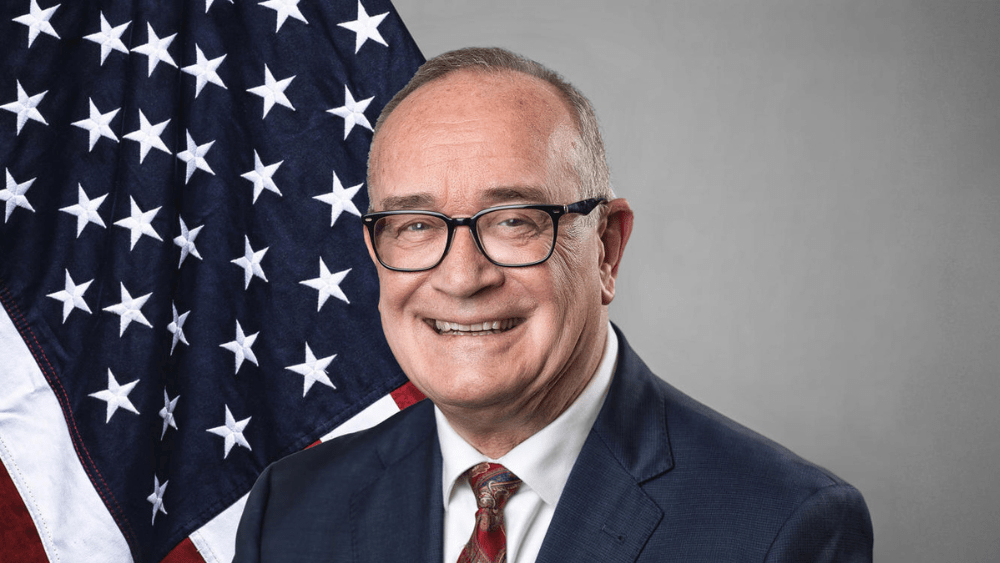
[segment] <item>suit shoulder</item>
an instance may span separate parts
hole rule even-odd
[[[685,394],[649,372],[662,399],[670,451],[674,461],[673,478],[687,480],[692,485],[699,483],[713,484],[728,483],[733,489],[740,488],[747,497],[794,507],[826,487],[842,487],[848,496],[860,498],[860,493],[845,481],[829,470],[805,459],[787,448],[733,420]]]
[[[777,561],[824,560],[871,562],[872,526],[866,503],[858,490],[833,473],[697,401],[655,376],[628,347],[620,359],[616,396],[610,396],[604,430],[605,442],[617,445],[623,465],[644,470],[634,473],[643,491],[662,511],[663,519],[645,550],[649,555],[668,553],[681,544],[712,561],[758,560]]]
[[[622,338],[616,397],[609,397],[609,402],[620,411],[612,424],[614,429],[648,437],[657,437],[668,442],[664,449],[670,457],[673,471],[702,475],[707,479],[744,475],[763,478],[766,482],[781,482],[788,486],[799,486],[813,491],[822,486],[845,484],[843,480],[827,470],[800,457],[781,445],[738,423],[680,391],[653,373]],[[635,411],[646,414],[635,417]]]
[[[374,427],[341,436],[289,455],[274,462],[268,468],[273,485],[275,481],[287,483],[308,482],[304,477],[310,478],[323,475],[336,475],[338,480],[355,485],[371,476],[372,470],[388,466],[423,444],[435,435],[432,406],[429,401],[422,401],[395,414]]]
[[[646,444],[640,449],[656,451],[670,459],[657,467],[667,469],[672,482],[680,481],[695,488],[740,491],[750,499],[755,496],[792,506],[796,505],[826,486],[851,486],[830,471],[804,459],[783,446],[738,423],[680,391],[654,374],[621,337],[622,344],[614,396],[608,396],[610,423],[605,430],[607,435],[642,436]],[[658,445],[649,444],[651,440],[665,442]],[[727,488],[719,488],[718,483],[727,483]]]
[[[805,459],[783,446],[697,401],[661,380],[671,447],[675,456],[698,465],[701,471],[728,471],[760,473],[772,480],[779,480],[789,484],[796,484],[812,490],[831,485],[846,485],[845,481],[830,471]]]
[[[349,557],[355,529],[351,523],[370,511],[366,499],[374,484],[388,472],[423,463],[423,467],[433,467],[427,460],[436,448],[433,408],[425,401],[405,409],[373,428],[338,437],[281,459],[269,465],[259,477],[248,498],[237,535],[237,561],[328,561],[333,555]]]

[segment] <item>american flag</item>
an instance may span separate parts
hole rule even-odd
[[[365,167],[372,126],[381,108],[424,60],[387,0],[61,0],[11,0],[0,3],[0,169],[0,305],[0,483],[0,561],[229,561],[242,501],[265,465],[331,434],[379,421],[408,401],[395,390],[406,382],[383,338],[377,312],[377,280],[364,246],[360,214],[366,208]]]

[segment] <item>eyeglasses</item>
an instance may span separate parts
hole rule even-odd
[[[367,213],[361,219],[367,227],[376,257],[383,266],[391,270],[409,272],[430,270],[442,262],[450,247],[456,227],[463,226],[469,227],[477,247],[490,262],[498,266],[513,267],[531,266],[544,262],[551,256],[558,233],[559,218],[567,214],[587,215],[599,205],[607,201],[603,198],[592,198],[566,205],[509,205],[487,208],[467,218],[452,218],[439,212],[404,210]]]

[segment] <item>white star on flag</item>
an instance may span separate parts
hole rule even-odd
[[[144,212],[137,204],[132,196],[130,196],[131,210],[130,216],[119,220],[113,224],[130,230],[130,251],[133,249],[138,241],[143,235],[148,236],[162,242],[162,239],[151,225],[152,220],[161,208],[160,207]]]
[[[207,59],[200,48],[196,45],[196,64],[184,67],[181,70],[196,77],[195,99],[197,98],[204,86],[210,82],[223,88],[227,89],[225,85],[217,73],[216,70],[226,57],[225,53],[221,56],[211,60]]]
[[[66,269],[64,289],[47,295],[49,297],[63,302],[63,324],[67,320],[69,315],[73,309],[79,309],[91,314],[92,312],[82,296],[94,280],[93,279],[78,285],[73,282],[68,269]]]
[[[370,425],[419,399],[396,363],[376,318],[378,276],[359,237],[368,202],[365,161],[377,115],[394,91],[405,85],[424,58],[389,0],[213,0],[138,1],[0,0],[0,170],[0,307],[13,323],[0,322],[0,402],[31,413],[20,433],[9,434],[0,412],[0,432],[31,494],[12,488],[0,499],[42,514],[75,514],[49,521],[38,541],[5,543],[0,529],[0,561],[26,561],[54,545],[62,562],[132,560],[153,563],[185,556],[194,541],[206,558],[231,559],[239,512],[255,478],[270,461],[341,432]],[[22,364],[37,373],[31,395],[22,397],[6,382]],[[26,346],[4,347],[4,326]],[[60,399],[35,405],[40,392]],[[56,455],[72,463],[38,463]]]
[[[344,139],[346,140],[349,134],[355,125],[361,126],[372,131],[372,127],[364,113],[368,106],[375,97],[356,102],[348,87],[345,84],[345,105],[340,107],[334,108],[326,111],[345,119],[345,124]]]
[[[56,9],[60,7],[60,4],[44,9],[40,9],[36,0],[31,0],[29,13],[12,19],[15,22],[28,26],[28,47],[30,48],[32,44],[41,31],[58,39],[59,37],[49,21]]]
[[[258,4],[276,11],[277,17],[275,33],[279,31],[286,19],[290,16],[307,24],[309,24],[299,10],[297,6],[300,0],[268,0]]]
[[[89,99],[89,118],[71,124],[75,126],[89,131],[89,150],[92,150],[99,138],[104,137],[111,139],[117,143],[118,139],[109,125],[121,108],[114,109],[103,115],[98,109],[91,99]]]
[[[110,369],[108,369],[108,387],[104,390],[89,394],[90,397],[101,400],[106,402],[106,424],[109,423],[112,417],[119,408],[124,409],[138,415],[139,412],[129,399],[128,395],[140,380],[138,380],[120,386],[115,377]]]
[[[263,85],[248,89],[247,91],[263,98],[263,113],[262,118],[266,117],[270,110],[276,103],[291,109],[294,111],[294,108],[284,92],[295,76],[276,81],[267,65],[265,63],[265,82]]]
[[[30,96],[25,91],[18,80],[16,82],[18,93],[18,100],[0,106],[1,109],[17,114],[17,127],[16,131],[18,135],[29,119],[37,121],[44,125],[48,125],[44,118],[37,109],[37,106],[47,93],[46,91]]]
[[[32,212],[35,211],[26,198],[25,194],[37,178],[33,178],[23,183],[17,183],[14,179],[9,170],[5,168],[5,188],[0,191],[0,201],[6,201],[4,223],[6,224],[15,208],[20,207]]]
[[[113,27],[108,23],[102,11],[100,17],[101,32],[84,36],[85,39],[101,45],[101,56],[100,63],[102,66],[108,56],[112,50],[118,51],[127,54],[128,50],[124,44],[120,39],[125,30],[130,25],[131,20],[127,21],[119,26]]]
[[[189,311],[179,315],[175,304],[172,302],[172,322],[169,323],[167,327],[168,331],[172,334],[172,343],[170,351],[171,356],[178,342],[181,342],[186,345],[189,345],[183,330],[183,326],[191,312]]]
[[[240,421],[236,421],[227,405],[225,405],[225,416],[226,420],[225,425],[209,429],[206,431],[224,438],[224,459],[226,459],[234,445],[238,445],[252,451],[252,448],[245,438],[243,433],[248,423],[252,417],[248,417]]]
[[[360,0],[358,2],[358,16],[356,20],[337,24],[356,33],[356,53],[358,53],[363,44],[370,39],[388,47],[388,45],[378,30],[378,26],[388,14],[388,12],[373,16],[368,15]]]
[[[259,365],[257,360],[251,348],[260,332],[249,335],[245,335],[243,330],[238,320],[236,322],[236,333],[235,340],[219,345],[235,354],[235,366],[234,375],[238,372],[244,360],[249,361],[255,365]]]
[[[186,170],[185,185],[189,181],[196,168],[200,169],[214,175],[216,175],[204,158],[215,142],[214,140],[202,145],[197,145],[191,136],[189,131],[186,131],[186,136],[187,146],[186,150],[177,154],[178,158],[186,163]]]
[[[151,148],[155,148],[167,154],[172,154],[160,137],[164,130],[171,120],[167,119],[152,126],[140,108],[139,112],[140,124],[139,129],[123,136],[124,139],[138,142],[140,146],[140,165]]]
[[[268,165],[263,165],[256,150],[255,149],[254,154],[255,165],[254,169],[240,176],[252,182],[254,186],[253,203],[257,201],[258,196],[266,189],[275,193],[279,196],[282,195],[280,191],[273,180],[273,175],[276,171],[283,161]]]
[[[104,308],[103,310],[120,316],[120,337],[124,335],[125,329],[134,321],[151,328],[153,327],[142,313],[141,309],[152,294],[152,292],[140,297],[132,298],[130,294],[125,287],[123,282],[120,282],[121,296],[121,303]]]
[[[324,358],[316,359],[307,342],[305,345],[305,362],[301,364],[286,367],[285,369],[295,372],[304,376],[303,393],[303,397],[305,397],[313,384],[318,382],[331,388],[336,389],[326,373],[326,369],[336,356],[336,354]]]
[[[131,49],[135,52],[148,56],[148,76],[150,76],[159,62],[164,62],[176,68],[177,66],[168,51],[168,48],[176,36],[176,33],[164,38],[159,38],[153,29],[151,24],[147,22],[148,38],[147,43]]]
[[[206,4],[205,13],[207,14],[212,5],[214,0],[206,0]],[[233,4],[233,0],[229,0],[230,3]]]
[[[331,206],[331,228],[342,213],[346,211],[360,218],[361,214],[352,200],[364,184],[360,184],[347,188],[343,187],[335,171],[333,173],[333,184],[331,192],[312,197]]]
[[[176,430],[178,429],[175,418],[174,413],[178,401],[180,397],[179,395],[171,399],[168,394],[166,389],[164,389],[164,406],[158,413],[163,420],[163,425],[161,435],[161,440],[162,440],[169,426]]]
[[[178,269],[181,267],[185,259],[189,254],[200,260],[203,260],[195,245],[195,241],[199,233],[204,226],[202,225],[189,230],[184,221],[180,216],[179,218],[181,233],[173,239],[174,244],[180,247],[181,252]]]
[[[168,514],[163,505],[163,496],[169,481],[165,481],[162,485],[158,482],[158,478],[154,473],[154,492],[147,497],[147,501],[153,505],[152,510],[152,519],[151,524],[155,526],[155,519],[158,513]]]
[[[321,310],[322,307],[331,295],[349,304],[348,298],[339,285],[351,270],[351,269],[344,270],[336,273],[331,273],[325,264],[322,258],[319,259],[320,274],[318,278],[301,281],[300,283],[319,291],[317,311]]]
[[[98,212],[99,208],[108,195],[107,193],[98,197],[93,199],[89,199],[81,185],[78,182],[78,203],[74,205],[61,208],[60,211],[77,216],[77,239],[81,235],[84,229],[88,224],[93,223],[98,225],[103,228],[107,227]]]
[[[268,281],[264,273],[260,263],[269,248],[268,246],[259,251],[253,251],[248,238],[245,234],[245,252],[244,256],[231,260],[231,262],[244,269],[245,277],[245,289],[247,289],[252,278],[256,276],[266,282]]]

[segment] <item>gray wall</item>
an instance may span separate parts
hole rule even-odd
[[[426,56],[467,45],[501,45],[556,68],[591,97],[603,122],[616,191],[636,209],[636,225],[625,259],[611,316],[654,371],[694,397],[823,465],[862,489],[874,518],[877,561],[1000,561],[1000,438],[1000,82],[1000,2],[992,0],[880,1],[731,0],[605,1],[395,0],[395,5]]]

